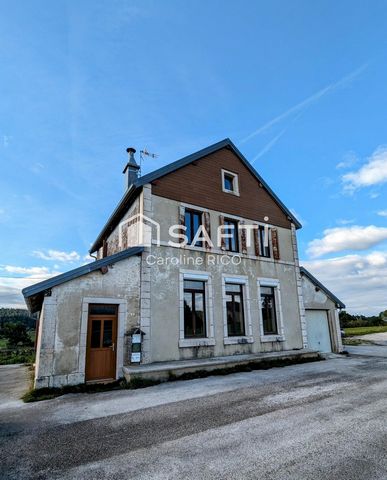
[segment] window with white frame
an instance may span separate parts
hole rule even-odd
[[[275,288],[271,286],[261,286],[260,290],[261,296],[261,310],[263,327],[263,331],[264,335],[277,335],[278,333],[277,316],[276,309],[275,292]]]
[[[203,346],[208,345],[215,345],[213,318],[213,300],[211,274],[204,272],[199,272],[184,270],[180,270],[180,324],[179,347],[190,347],[199,345]]]
[[[244,317],[243,296],[243,285],[234,283],[226,283],[225,286],[226,308],[227,322],[227,332],[229,337],[234,336],[245,336],[245,321]]]
[[[284,332],[282,318],[282,313],[280,289],[280,284],[278,280],[272,279],[258,279],[258,295],[260,308],[259,309],[259,315],[261,335],[262,339],[267,339],[267,341],[276,340],[284,340]]]
[[[222,285],[224,328],[224,344],[253,343],[254,341],[252,331],[250,308],[250,300],[248,284],[248,276],[222,275]]]
[[[239,190],[238,175],[235,173],[223,169],[221,170],[222,184],[222,191],[226,193],[230,193],[239,196]]]
[[[206,310],[205,287],[205,282],[201,280],[196,280],[184,279],[184,338],[201,338],[206,337]]]

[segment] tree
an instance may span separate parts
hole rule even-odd
[[[32,346],[33,343],[28,333],[27,329],[25,325],[21,324],[6,323],[3,326],[1,333],[3,338],[7,339],[8,346],[14,347],[18,345],[27,346]]]

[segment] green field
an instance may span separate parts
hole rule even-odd
[[[344,329],[345,335],[349,337],[354,336],[358,336],[370,334],[375,333],[387,332],[387,325],[385,326],[376,326],[364,327],[346,328]]]

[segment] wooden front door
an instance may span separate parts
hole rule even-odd
[[[87,344],[86,359],[86,381],[107,380],[116,378],[116,354],[117,332],[117,305],[89,304],[89,310]]]

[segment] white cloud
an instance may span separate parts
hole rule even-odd
[[[355,165],[359,160],[357,156],[354,152],[348,152],[344,157],[344,159],[336,165],[336,169],[346,169],[351,167]]]
[[[387,217],[387,208],[386,210],[382,210],[377,212],[377,215],[384,217]]]
[[[324,259],[302,262],[302,264],[342,301],[346,304],[346,309],[352,313],[357,314],[367,314],[365,315],[377,314],[387,308],[386,282],[387,276],[387,252],[373,252],[366,255],[354,254],[328,259]]]
[[[0,268],[0,306],[10,308],[26,308],[25,302],[21,292],[22,289],[26,287],[60,274],[60,271],[52,271],[45,267],[23,267],[11,265],[2,265]]]
[[[359,170],[347,173],[341,177],[344,185],[344,190],[348,192],[352,192],[360,188],[387,183],[387,147],[383,146],[378,148],[367,160],[367,161]]]
[[[367,226],[358,226],[345,227],[338,227],[324,230],[324,235],[322,239],[315,239],[309,242],[307,252],[312,258],[320,257],[325,254],[348,250],[365,250],[377,244],[387,240],[387,228],[381,227],[377,227],[373,225]]]
[[[9,265],[5,265],[1,267],[4,271],[5,271],[12,274],[16,274],[35,275],[33,276],[40,275],[46,275],[49,273],[49,269],[46,267],[22,267]]]
[[[80,260],[80,255],[75,251],[70,252],[66,252],[54,250],[49,250],[45,252],[41,251],[34,251],[33,254],[36,257],[46,260],[65,262],[72,262]]]
[[[353,223],[356,221],[353,219],[337,219],[336,222],[337,224],[344,225],[348,225]]]

